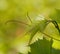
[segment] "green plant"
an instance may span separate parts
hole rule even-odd
[[[32,25],[27,24],[21,21],[13,20],[8,20],[6,23],[6,24],[10,22],[15,23],[20,23],[28,26],[29,28],[30,26],[29,30],[24,34],[27,35],[25,34],[30,34],[31,37],[30,38],[28,45],[29,46],[31,47],[31,53],[27,53],[30,54],[54,54],[53,51],[52,44],[54,39],[55,40],[60,41],[60,39],[58,39],[49,35],[45,33],[44,32],[45,29],[49,23],[52,23],[57,30],[60,36],[60,31],[58,23],[54,20],[52,20],[44,19],[37,22],[32,22],[32,21],[28,15],[27,13],[27,15],[29,19],[32,24]],[[40,32],[46,36],[52,39],[49,41],[45,39],[47,37],[43,37],[43,39],[41,40],[39,40],[32,44],[30,44],[32,40],[37,32]]]

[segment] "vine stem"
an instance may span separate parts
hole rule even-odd
[[[60,40],[50,36],[50,35],[47,34],[43,32],[40,32],[50,38],[54,39],[55,40],[60,41]]]
[[[8,21],[4,23],[7,24],[9,22],[14,22],[12,23],[16,22],[14,23],[18,22],[16,23],[21,23],[30,27],[31,25],[28,24],[21,21],[15,20],[8,20]]]

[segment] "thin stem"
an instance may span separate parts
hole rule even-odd
[[[29,19],[32,24],[32,21],[29,15],[28,16],[28,12],[27,11],[27,16]]]
[[[15,22],[20,23],[21,23],[30,27],[31,25],[25,23],[21,21],[15,20],[9,20],[4,24],[10,23],[8,22],[12,22],[17,23]]]
[[[60,41],[60,40],[50,36],[51,35],[45,34],[47,33],[42,32],[42,34],[46,35],[46,36],[55,40]]]

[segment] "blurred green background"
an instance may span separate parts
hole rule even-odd
[[[31,52],[29,45],[28,47],[27,45],[29,41],[30,37],[30,35],[29,34],[25,35],[24,35],[29,29],[29,27],[21,23],[13,23],[15,22],[5,24],[5,22],[7,22],[9,20],[18,20],[28,24],[31,24],[30,21],[27,16],[27,11],[28,13],[28,14],[31,19],[34,23],[37,22],[37,17],[40,17],[41,14],[43,19],[44,16],[44,18],[49,19],[56,20],[59,25],[59,29],[60,27],[60,0],[0,0],[0,54],[16,54],[20,53],[24,54],[28,54],[28,52]],[[58,38],[56,39],[60,39],[60,35],[59,35],[57,30],[55,28],[53,24],[52,23],[48,25],[44,31],[46,33],[52,36],[53,37]],[[60,51],[60,41],[53,40],[53,42],[52,47],[56,49],[59,49]],[[37,40],[42,38],[43,34],[42,34],[38,32],[37,33],[34,37],[31,43],[33,43]],[[49,39],[48,36],[47,39]]]

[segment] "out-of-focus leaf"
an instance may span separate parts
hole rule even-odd
[[[52,39],[50,42],[48,41],[44,38],[43,40],[39,40],[34,43],[30,45],[31,49],[31,54],[51,54],[52,53],[51,49],[52,51]]]
[[[60,50],[60,41],[54,40],[53,43],[52,47],[56,49],[56,50]]]
[[[28,52],[28,54],[31,54],[31,52]]]
[[[52,50],[52,54],[60,54],[60,50],[56,49],[53,48]]]
[[[59,24],[60,22],[60,10],[58,9],[56,9],[56,11],[54,13],[50,14],[50,18],[58,22]]]

